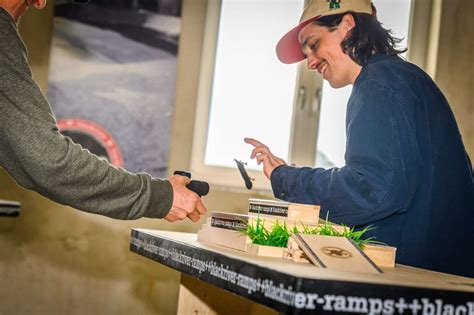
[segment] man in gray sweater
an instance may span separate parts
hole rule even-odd
[[[45,6],[47,0],[0,0],[0,165],[23,187],[34,190],[52,200],[91,213],[99,214],[118,219],[135,219],[143,217],[156,218],[163,218],[171,222],[188,218],[196,222],[207,210],[198,195],[186,188],[189,178],[181,176],[172,176],[168,179],[156,179],[145,173],[135,174],[114,166],[92,154],[59,133],[51,107],[40,89],[34,81],[26,57],[26,49],[18,33],[16,23],[31,5],[40,10]]]

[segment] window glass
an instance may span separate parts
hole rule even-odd
[[[242,141],[244,137],[253,137],[267,144],[276,155],[286,159],[288,154],[297,69],[296,65],[285,65],[279,62],[275,53],[275,45],[282,35],[296,25],[303,8],[303,0],[223,0],[221,11],[217,42],[216,55],[205,157],[205,165],[235,167],[234,157],[249,162],[248,169],[260,169],[254,161],[250,162],[250,147]]]

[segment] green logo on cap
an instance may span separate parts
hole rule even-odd
[[[341,0],[328,0],[326,1],[331,3],[329,3],[330,9],[330,10],[337,9],[341,8],[340,7],[340,4]]]

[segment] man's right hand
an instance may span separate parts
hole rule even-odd
[[[186,186],[190,181],[190,179],[184,176],[174,175],[168,178],[168,179],[172,186],[173,190],[173,201],[170,212],[168,214],[164,219],[170,222],[173,222],[177,220],[183,220],[188,217],[195,222],[199,221],[201,215],[205,214],[207,210],[200,197],[195,193],[187,188]]]

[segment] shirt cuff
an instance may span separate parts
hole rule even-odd
[[[288,192],[285,191],[284,184],[285,179],[289,170],[296,168],[291,166],[285,165],[280,165],[272,171],[270,178],[272,188],[275,198],[283,200],[287,200],[288,196]]]
[[[151,181],[151,199],[149,208],[147,212],[144,216],[150,218],[158,218],[162,219],[170,212],[173,200],[173,190],[171,184],[168,180],[164,179],[155,179],[154,177]]]

